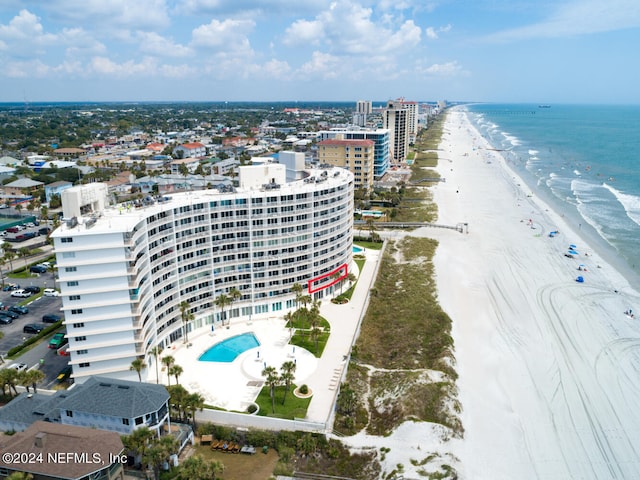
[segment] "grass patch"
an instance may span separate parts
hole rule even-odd
[[[305,349],[314,354],[317,358],[321,357],[328,341],[330,333],[326,331],[318,334],[317,339],[317,345],[315,340],[311,335],[309,331],[297,330],[294,334],[290,342],[291,344]]]
[[[381,242],[374,242],[363,240],[359,240],[355,242],[354,241],[354,245],[361,247],[366,248],[373,250],[380,250],[382,247],[383,243]]]
[[[296,386],[291,385],[290,391],[287,393],[284,405],[282,404],[285,392],[285,386],[276,386],[274,395],[275,401],[275,412],[273,412],[272,401],[270,395],[270,386],[264,385],[255,402],[259,405],[259,410],[258,415],[263,416],[281,418],[285,419],[304,418],[312,398],[298,398],[292,393]]]

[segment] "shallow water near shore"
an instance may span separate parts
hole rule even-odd
[[[554,105],[550,108],[540,108],[536,105],[518,104],[476,104],[463,107],[480,133],[496,150],[500,150],[507,163],[526,183],[532,194],[540,197],[579,230],[581,235],[635,286],[640,286],[640,251],[636,247],[640,232],[640,106],[599,106]]]

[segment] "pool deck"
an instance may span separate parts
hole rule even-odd
[[[331,324],[331,335],[321,358],[317,359],[313,354],[299,347],[294,347],[289,343],[290,333],[282,316],[272,316],[255,318],[251,321],[231,322],[230,326],[216,326],[214,333],[203,328],[189,334],[189,344],[178,344],[173,349],[164,351],[162,355],[174,355],[175,363],[184,369],[179,378],[180,382],[188,391],[201,393],[207,404],[237,411],[245,411],[248,405],[254,401],[260,391],[264,378],[260,375],[265,365],[272,366],[278,370],[285,361],[291,360],[296,362],[295,385],[307,384],[313,395],[305,419],[311,422],[330,423],[335,399],[362,313],[372,284],[381,251],[367,249],[359,254],[365,254],[367,260],[358,277],[358,282],[350,303],[335,306],[329,299],[323,300],[319,312]],[[223,340],[247,332],[254,333],[261,345],[241,354],[232,362],[227,363],[198,361],[198,357],[213,345]],[[149,381],[155,381],[155,366],[149,368]],[[166,371],[160,371],[160,383],[167,383]],[[176,379],[172,377],[170,383],[174,384]]]

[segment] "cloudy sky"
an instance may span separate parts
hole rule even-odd
[[[363,99],[381,101],[402,96],[417,101],[440,100],[509,102],[640,103],[640,0],[111,0],[0,0],[0,102],[73,101],[168,101],[301,100],[353,101]]]

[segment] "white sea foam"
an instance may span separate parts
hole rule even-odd
[[[518,146],[521,145],[521,141],[515,136],[503,131],[502,134],[509,143],[514,146]]]
[[[576,176],[580,176],[581,174],[581,172],[577,170],[574,170],[573,172]]]
[[[530,149],[528,152],[528,153],[530,156],[534,156],[538,154],[540,152],[537,150]]]
[[[620,203],[623,207],[628,217],[636,224],[640,225],[640,197],[633,195],[623,193],[607,184],[603,182],[602,186],[606,189],[610,191]]]

